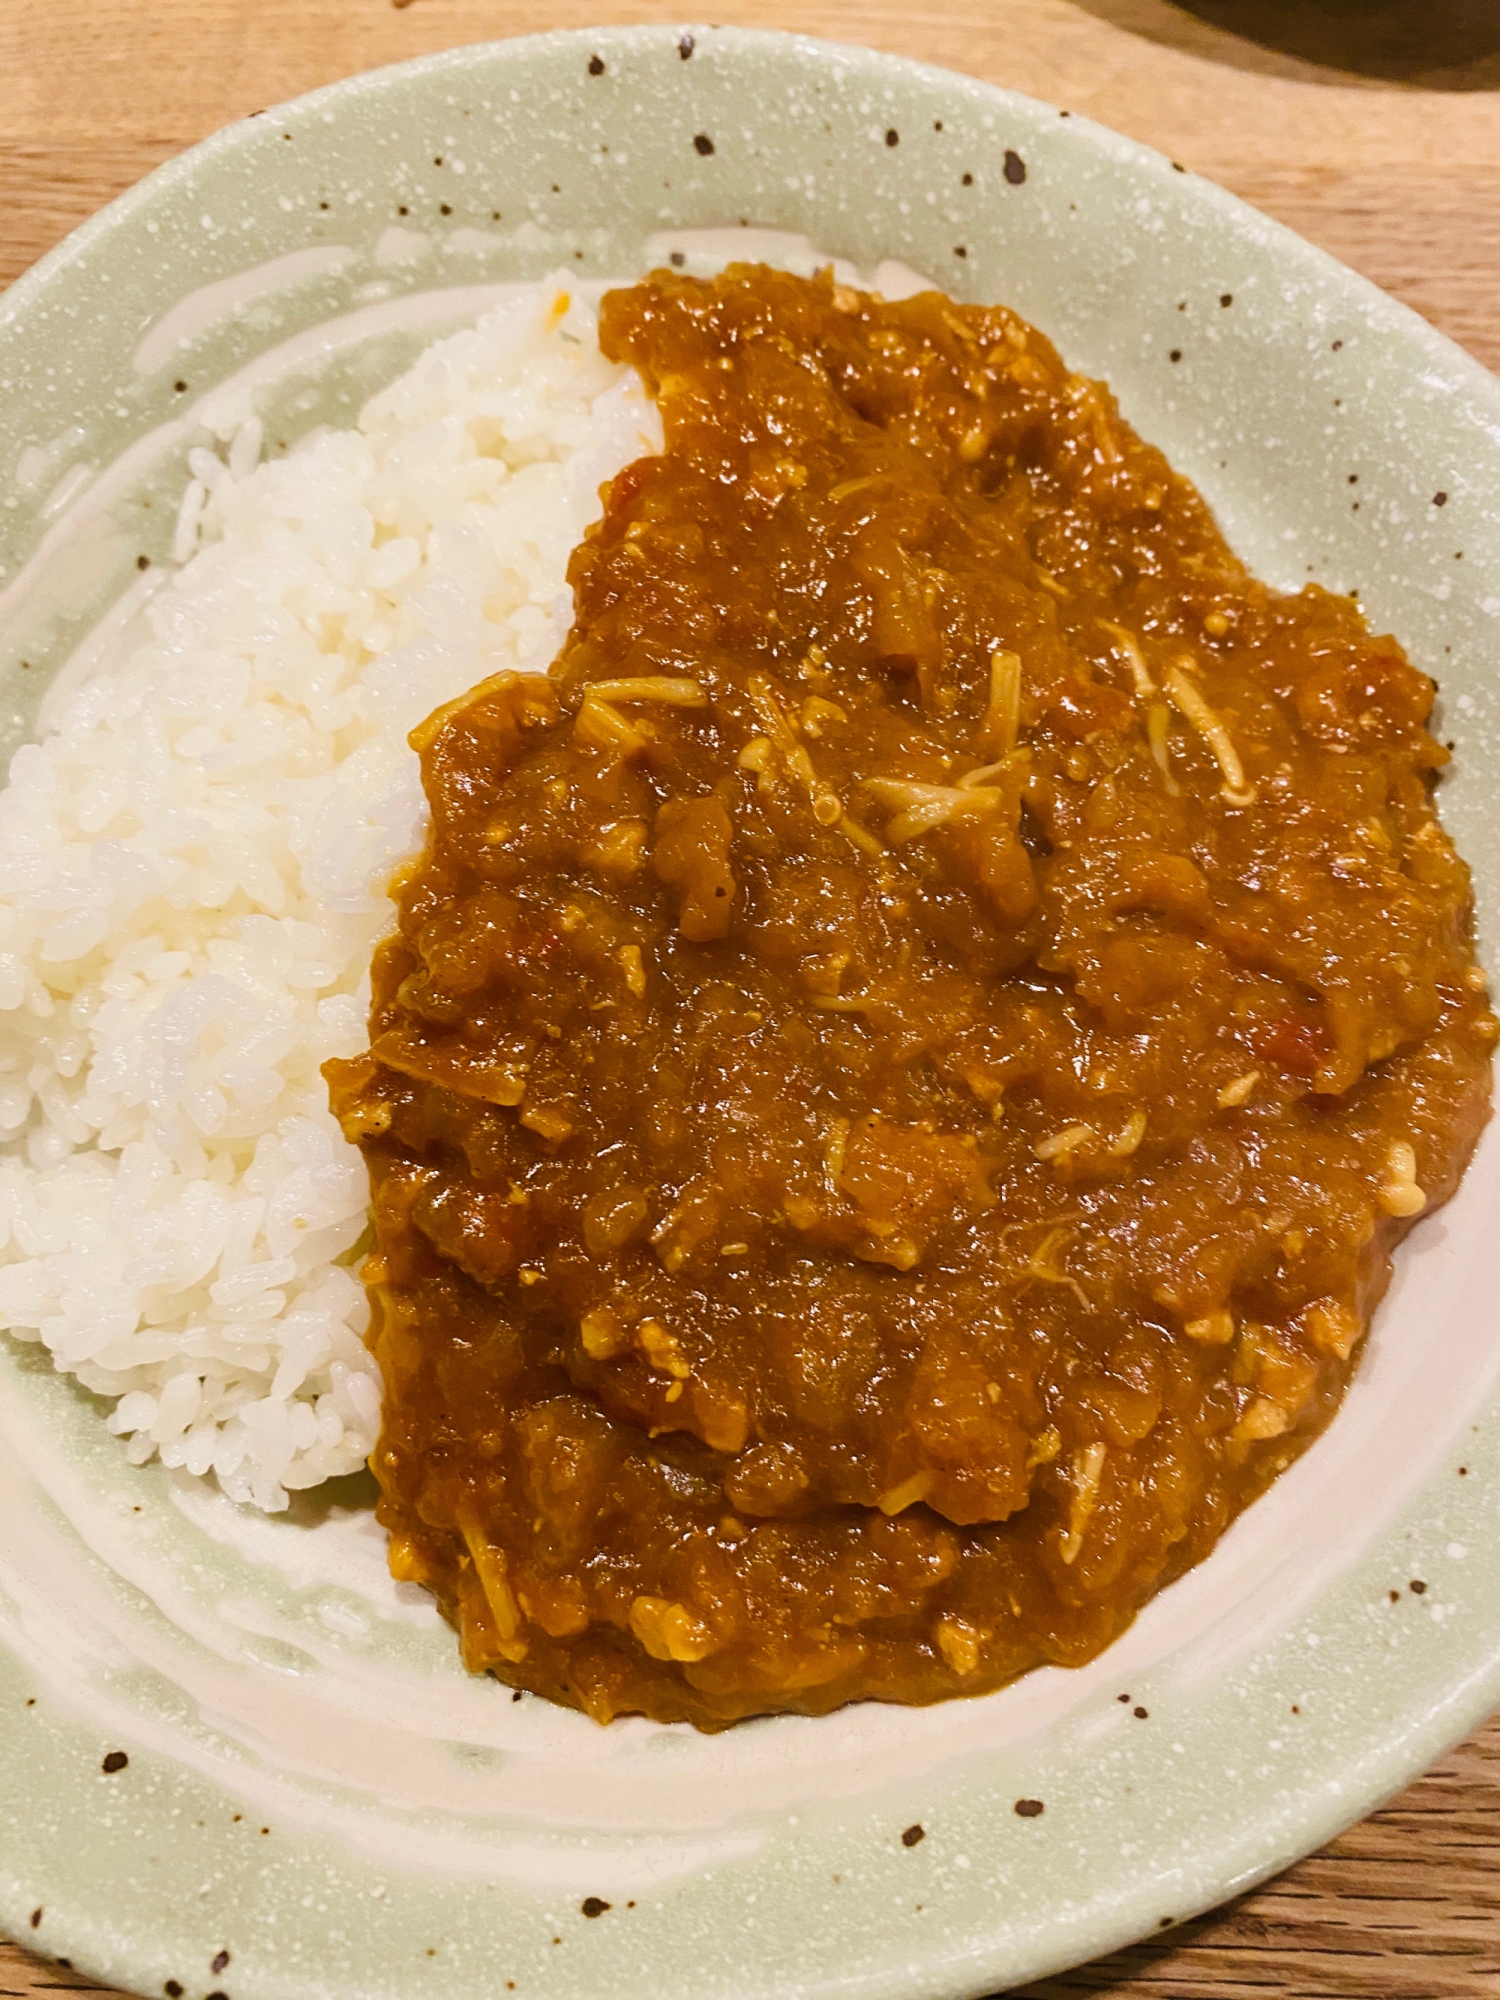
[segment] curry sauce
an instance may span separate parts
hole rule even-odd
[[[432,818],[427,850],[398,883],[399,928],[376,956],[369,1055],[328,1067],[335,1108],[370,1164],[376,1246],[365,1268],[386,1402],[376,1467],[395,1574],[430,1586],[460,1631],[466,1663],[605,1719],[627,1710],[714,1728],[755,1713],[980,1693],[1039,1663],[1093,1657],[1314,1438],[1336,1409],[1401,1233],[1453,1189],[1487,1113],[1494,1021],[1472,952],[1469,878],[1433,811],[1432,684],[1348,602],[1315,587],[1280,596],[1246,574],[1195,491],[1016,315],[926,294],[901,303],[741,265],[708,283],[664,272],[604,299],[601,346],[638,369],[662,410],[666,449],[625,469],[570,568],[577,620],[550,674],[490,680],[416,731]]]

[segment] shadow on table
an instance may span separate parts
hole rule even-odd
[[[1459,91],[1500,89],[1500,0],[1074,0],[1084,11],[1164,45],[1238,68],[1300,80],[1355,82]]]

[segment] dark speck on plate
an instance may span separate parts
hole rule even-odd
[[[672,266],[679,269],[684,268],[686,261],[685,253],[679,251],[670,252],[669,260]]]
[[[1149,1712],[1144,1706],[1136,1706],[1132,1712],[1136,1719],[1144,1720],[1149,1718]]]
[[[585,1898],[580,1905],[582,1915],[587,1918],[596,1918],[610,1910],[612,1904],[597,1896],[592,1895]]]
[[[150,567],[151,560],[148,555],[142,554],[137,557],[136,567],[140,571],[144,571]]]
[[[1434,506],[1441,507],[1447,504],[1448,496],[1447,492],[1440,490],[1434,494],[1432,503]]]
[[[967,255],[967,247],[961,245],[954,248],[954,255],[959,258],[966,259]]]
[[[453,212],[450,204],[444,203],[439,205],[439,213],[444,216],[449,216]]]
[[[893,148],[899,144],[899,131],[893,127],[887,129],[885,135],[885,143],[888,148]]]
[[[678,42],[678,52],[681,60],[686,61],[692,56],[695,45],[695,38],[690,34],[684,34]]]
[[[904,1847],[911,1848],[920,1843],[925,1837],[925,1828],[919,1823],[913,1823],[903,1830],[901,1840]]]
[[[1027,175],[1026,163],[1014,149],[1007,149],[1004,156],[1004,177],[1009,184],[1019,186],[1025,182]]]
[[[39,1907],[32,1911],[29,1919],[31,1928],[35,1929],[39,1927],[42,1921],[44,1913],[43,1908]]]
[[[129,1761],[127,1754],[122,1751],[116,1750],[106,1754],[102,1761],[101,1769],[104,1773],[112,1775],[126,1768]]]
[[[1232,306],[1233,302],[1233,294],[1227,292],[1220,295],[1219,300],[1220,307],[1226,308]]]
[[[965,172],[960,179],[963,186],[972,186],[974,178],[972,172]]]
[[[1173,363],[1177,363],[1181,361],[1183,357],[1181,349],[1172,349],[1169,354],[1169,360]]]
[[[1425,1581],[1420,1579],[1411,1579],[1409,1586],[1412,1593],[1417,1595],[1421,1595],[1425,1593],[1428,1587]]]
[[[227,1949],[222,1949],[216,1953],[211,1962],[210,1969],[214,1975],[221,1974],[229,1966],[231,1955]]]
[[[705,133],[694,134],[693,145],[700,156],[707,157],[713,155],[715,151],[714,141]]]
[[[588,74],[596,77],[605,73],[606,67],[605,62],[595,53],[590,58],[588,64]]]
[[[185,393],[189,387],[188,383],[184,380],[180,379],[174,382],[174,389],[175,393]]]
[[[1341,351],[1343,344],[1342,339],[1337,339],[1332,342],[1332,351],[1337,352]]]
[[[1040,1817],[1045,1809],[1042,1801],[1034,1799],[1023,1798],[1016,1801],[1014,1807],[1014,1811],[1017,1816],[1028,1819]]]
[[[165,1981],[164,1990],[168,2000],[180,2000],[184,1990],[181,1984],[173,1978]]]

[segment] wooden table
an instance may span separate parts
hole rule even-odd
[[[1201,19],[1161,0],[714,0],[718,22],[794,28],[936,61],[1068,106],[1152,143],[1287,222],[1412,305],[1491,366],[1500,363],[1500,36],[1472,0],[1302,10],[1277,0],[1194,0]],[[694,10],[624,0],[191,0],[0,0],[0,286],[9,282],[72,227],[168,156],[233,118],[351,72],[451,45],[559,26],[681,18]],[[1500,1717],[1396,1802],[1260,1891],[1162,1938],[1028,1990],[1032,2000],[1093,1993],[1134,2000],[1247,2000],[1270,1993],[1296,2000],[1493,2000],[1500,1991]],[[99,1989],[0,1941],[0,1998]],[[1299,46],[1275,48],[1277,18]]]

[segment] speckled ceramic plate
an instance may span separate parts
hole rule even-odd
[[[1278,1868],[1387,1796],[1500,1700],[1500,1427],[1494,1395],[1500,1145],[1489,1140],[1454,1203],[1414,1232],[1353,1390],[1331,1433],[1101,1660],[968,1703],[755,1722],[713,1739],[633,1719],[608,1728],[465,1675],[425,1596],[394,1585],[358,1484],[286,1518],[247,1517],[192,1482],[130,1469],[92,1404],[20,1346],[0,1344],[0,1926],[140,1992],[257,2000],[550,2000],[978,1996],[1183,1919]],[[430,334],[477,310],[493,284],[558,267],[627,275],[720,225],[799,232],[865,268],[898,257],[964,297],[1007,299],[1116,390],[1130,419],[1203,487],[1237,548],[1274,583],[1352,589],[1443,683],[1443,729],[1458,751],[1443,810],[1477,871],[1482,927],[1494,939],[1500,886],[1494,651],[1500,620],[1500,385],[1413,316],[1284,231],[1152,153],[1049,107],[865,51],[707,28],[615,30],[474,48],[359,79],[242,123],[164,169],[87,226],[0,301],[0,687],[9,734],[24,732],[35,687],[162,544],[185,453],[227,377],[252,380],[282,429],[343,417]]]

